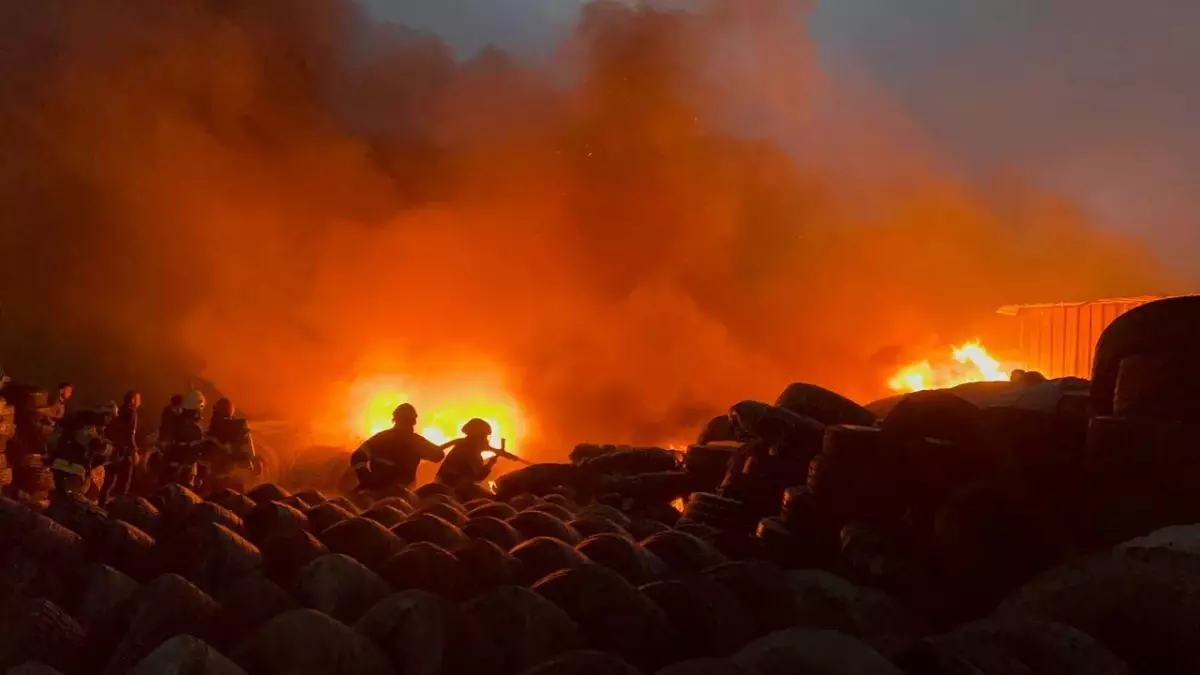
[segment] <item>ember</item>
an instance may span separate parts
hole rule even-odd
[[[893,391],[904,393],[932,389],[947,388],[971,382],[998,381],[1008,381],[1010,372],[1023,366],[1011,363],[1003,363],[992,356],[979,340],[975,340],[952,348],[952,360],[933,362],[926,360],[906,366],[898,371],[887,383]]]

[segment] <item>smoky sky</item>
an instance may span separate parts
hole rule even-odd
[[[197,382],[230,396],[249,414],[317,425],[344,419],[347,387],[359,376],[392,372],[425,379],[468,368],[500,380],[531,416],[536,451],[551,458],[577,440],[663,442],[689,438],[706,418],[742,398],[772,398],[791,380],[817,381],[863,400],[884,394],[886,378],[901,361],[989,331],[1001,304],[1169,291],[1179,284],[1136,235],[1100,223],[1080,197],[1045,180],[1043,157],[996,158],[930,128],[931,114],[897,93],[900,85],[831,49],[821,4],[783,0],[716,0],[647,7],[593,1],[573,15],[547,14],[547,5],[456,4],[454,21],[426,13],[435,3],[391,4],[385,20],[353,0],[41,0],[0,0],[0,21],[9,35],[0,49],[0,195],[7,262],[1,269],[4,367],[23,380],[76,379],[81,397],[106,398],[133,385],[159,398]]]
[[[872,83],[895,97],[940,150],[969,168],[985,172],[1012,167],[1054,189],[1070,194],[1104,225],[1143,235],[1179,271],[1200,284],[1195,262],[1200,256],[1200,194],[1191,187],[1191,177],[1200,172],[1200,89],[1194,67],[1200,60],[1200,4],[1181,0],[1141,3],[1118,0],[819,0],[807,25],[828,67]],[[465,54],[491,42],[527,50],[548,49],[577,15],[579,3],[532,0],[419,3],[390,0],[363,0],[378,16],[409,22],[440,33]]]

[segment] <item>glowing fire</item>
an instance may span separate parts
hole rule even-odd
[[[519,443],[526,433],[526,422],[518,403],[497,382],[476,376],[451,376],[428,382],[414,380],[400,376],[379,376],[359,381],[351,389],[351,417],[349,422],[353,436],[364,438],[391,427],[393,410],[402,403],[412,403],[418,411],[418,430],[425,438],[438,445],[460,436],[463,424],[473,418],[481,418],[492,427],[492,444],[498,446],[503,438],[509,447]]]
[[[900,370],[889,380],[888,385],[893,391],[905,393],[930,389],[946,388],[972,382],[997,381],[1008,381],[1012,370],[1020,368],[1019,365],[1002,363],[988,353],[987,349],[977,340],[952,348],[952,361],[932,363],[928,360],[906,366]]]

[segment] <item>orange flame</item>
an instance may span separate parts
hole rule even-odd
[[[491,426],[494,445],[504,438],[508,444],[518,444],[527,432],[525,416],[517,402],[499,383],[477,376],[449,376],[433,381],[420,381],[397,375],[381,375],[357,381],[351,388],[351,416],[348,422],[351,434],[358,438],[364,438],[391,427],[393,410],[402,403],[409,402],[418,409],[418,432],[436,445],[461,436],[461,426],[473,418],[483,419]]]
[[[1003,363],[991,355],[981,342],[977,340],[952,348],[952,361],[943,361],[935,364],[926,360],[903,367],[889,380],[888,385],[893,391],[904,393],[932,389],[948,388],[971,382],[998,381],[1009,381],[1009,372],[1022,366],[1010,363]]]

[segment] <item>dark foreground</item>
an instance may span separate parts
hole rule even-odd
[[[816,386],[794,385],[773,405],[743,402],[704,429],[698,443],[680,456],[662,449],[580,445],[565,464],[539,464],[499,478],[494,492],[476,484],[454,491],[437,484],[379,494],[288,491],[271,483],[202,498],[174,484],[149,497],[122,496],[103,510],[81,497],[57,496],[44,508],[0,498],[0,667],[24,674],[352,675],[611,675],[663,673],[674,675],[1025,675],[1192,674],[1200,672],[1200,524],[1200,393],[1189,388],[1200,374],[1200,312],[1195,298],[1177,298],[1134,310],[1109,327],[1097,348],[1093,380],[984,385],[914,395],[867,410]]]

